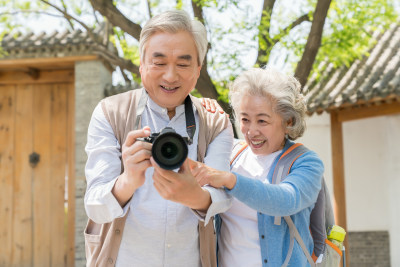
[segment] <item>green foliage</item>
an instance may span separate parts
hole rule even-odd
[[[181,0],[177,0],[177,3],[175,7],[177,10],[182,10],[183,6],[183,1]]]
[[[206,25],[209,30],[209,39],[211,46],[208,55],[209,70],[215,81],[220,81],[229,80],[229,76],[236,76],[254,63],[243,64],[243,60],[248,60],[250,52],[256,51],[256,44],[255,40],[257,33],[257,17],[253,16],[254,12],[247,2],[227,1],[218,1],[218,6],[215,8],[208,8],[204,9],[205,15],[210,11],[210,15],[206,17]],[[217,88],[218,82],[214,82]]]
[[[228,95],[229,93],[229,81],[220,81],[222,82],[214,83],[214,84],[219,95],[219,98],[216,100],[222,101],[228,103],[229,101]]]
[[[209,51],[207,56],[209,73],[220,96],[220,100],[227,101],[228,89],[228,83],[245,69],[255,65],[258,48],[262,50],[265,54],[260,59],[261,65],[267,64],[274,65],[274,53],[280,55],[282,60],[294,69],[304,50],[311,23],[306,21],[292,29],[287,28],[294,20],[304,14],[308,14],[311,19],[318,0],[303,0],[299,2],[297,10],[289,7],[296,2],[288,0],[282,5],[283,0],[277,1],[271,13],[264,11],[262,20],[260,6],[255,9],[254,1],[224,0],[193,0],[194,3],[202,7],[210,45]],[[393,7],[394,0],[332,0],[331,5],[325,25],[322,43],[315,62],[316,66],[324,60],[330,60],[335,66],[348,65],[357,58],[367,53],[376,40],[373,33],[385,30],[397,19]],[[39,0],[0,0],[0,39],[5,33],[20,30],[28,31],[31,20],[41,21],[43,17],[48,15],[59,16],[59,20],[64,22],[64,27],[80,27],[79,23],[71,21],[72,26],[62,18],[62,14]],[[99,15],[95,18],[93,10],[88,0],[48,0],[65,10],[70,14],[83,21],[91,28],[97,27],[105,19]],[[129,36],[118,27],[114,27],[109,39],[118,49],[121,56],[131,60],[134,64],[139,65],[138,41]],[[135,23],[142,25],[148,18],[148,10],[138,8],[143,6],[141,0],[113,0],[116,7]],[[151,0],[150,7],[153,15],[157,14],[164,10],[172,8],[188,10],[191,14],[191,1],[177,0]],[[139,77],[132,76],[132,80],[139,81]],[[318,75],[318,71],[314,66],[314,71]]]
[[[198,91],[197,89],[193,89],[191,92],[192,95],[196,97],[201,98],[202,96]]]
[[[113,32],[114,30],[114,35],[110,35],[110,40],[114,45],[115,47],[119,47],[123,53],[123,57],[132,61],[134,65],[139,65],[140,61],[139,50],[138,46],[136,45],[129,44],[128,40],[125,37],[125,33],[119,28],[114,27]]]
[[[193,0],[193,3],[202,7],[214,7],[218,5],[217,1],[215,0]]]
[[[265,55],[260,57],[258,60],[262,63],[266,63],[268,62],[270,53],[273,47],[273,45],[272,47],[273,41],[270,34],[271,22],[271,17],[270,12],[263,10],[261,18],[260,23],[258,26],[258,40],[259,50],[265,51]]]
[[[368,52],[376,40],[372,34],[376,32],[382,32],[388,28],[395,21],[396,17],[391,1],[385,0],[338,0],[333,3],[328,17],[329,29],[323,37],[320,54],[317,56],[316,65],[326,57],[336,67],[343,65],[348,66],[354,59],[359,58]]]
[[[18,9],[25,10],[29,10],[31,7],[31,2],[29,1],[25,2],[17,2],[15,3],[15,7]]]
[[[228,81],[223,80],[225,81],[216,82],[214,81],[213,83],[219,95],[218,99],[217,99],[218,101],[222,101],[226,103],[229,103],[229,97],[228,99],[229,89],[229,82],[233,80],[234,78],[235,77],[230,77],[232,78]],[[190,93],[194,96],[201,98],[202,96],[200,93],[197,89],[195,89]]]
[[[319,78],[323,69],[317,69],[321,62],[326,61],[333,63],[334,67],[338,67],[343,65],[348,66],[356,59],[368,54],[368,52],[376,42],[377,34],[387,30],[391,24],[395,22],[398,16],[395,12],[393,6],[393,1],[389,0],[334,0],[331,4],[326,22],[324,28],[324,32],[320,49],[319,49],[312,73]],[[288,45],[299,59],[304,51],[305,40]]]

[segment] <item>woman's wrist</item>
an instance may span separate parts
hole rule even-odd
[[[237,179],[236,175],[232,174],[234,173],[228,172],[226,176],[226,178],[225,187],[229,189],[230,190],[231,190],[235,187]]]

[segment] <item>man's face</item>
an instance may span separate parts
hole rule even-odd
[[[151,36],[145,45],[144,50],[144,58],[140,65],[140,71],[143,84],[152,100],[162,107],[166,108],[174,114],[175,110],[178,105],[183,104],[186,97],[194,87],[200,74],[201,66],[198,66],[196,45],[191,35],[185,31],[181,31],[176,33],[158,32]]]

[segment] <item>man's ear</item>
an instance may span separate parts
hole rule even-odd
[[[197,71],[197,80],[200,76],[201,70],[202,66],[200,66],[202,65],[198,66]]]

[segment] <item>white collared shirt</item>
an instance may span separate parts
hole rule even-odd
[[[130,209],[124,230],[116,266],[200,266],[198,231],[198,221],[201,217],[189,208],[177,203],[162,199],[154,187],[152,182],[153,168],[147,168],[145,184],[137,189],[131,200],[122,209],[111,192],[115,182],[121,171],[120,145],[114,135],[113,130],[104,115],[100,104],[94,110],[88,130],[88,141],[86,147],[88,158],[85,170],[87,182],[87,190],[85,196],[85,206],[88,216],[94,221],[100,223],[109,222],[118,217],[125,215],[129,207]],[[158,132],[163,128],[168,126],[174,128],[176,132],[183,136],[187,136],[184,105],[177,106],[175,115],[170,121],[166,109],[159,106],[149,98],[142,116],[142,127],[149,126],[152,132]],[[207,165],[220,170],[229,171],[229,157],[232,146],[233,138],[232,128],[228,127],[209,145],[205,159]],[[231,204],[231,199],[223,190],[206,187],[212,197],[212,202],[205,216],[205,223],[213,216],[228,209]],[[193,144],[189,146],[188,158],[197,160],[197,149],[198,131],[196,131]],[[193,106],[197,128],[198,130],[198,114]]]

